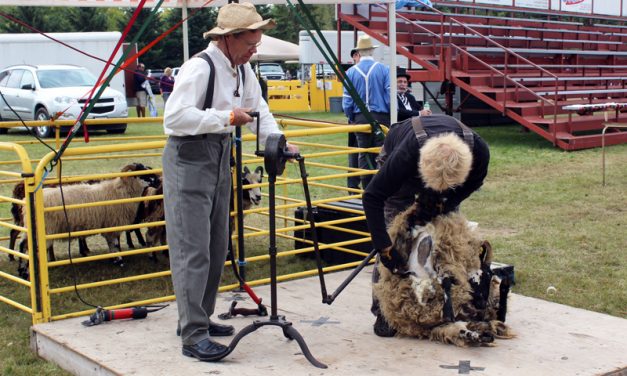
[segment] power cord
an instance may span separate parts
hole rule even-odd
[[[85,300],[80,294],[77,286],[78,282],[77,276],[76,267],[73,261],[71,253],[71,231],[69,217],[67,212],[64,194],[62,186],[62,181],[63,180],[59,179],[59,187],[61,199],[68,237],[67,246],[67,252],[71,268],[72,268],[72,275],[74,287],[74,291],[76,295],[81,302],[86,305],[97,309],[102,307],[90,303]],[[59,157],[58,164],[59,172],[59,176],[62,176],[62,161]]]
[[[60,178],[58,186],[59,187],[68,236],[67,247],[68,245],[67,251],[71,267],[72,267],[72,274],[75,294],[82,303],[93,308],[98,308],[98,306],[85,301],[79,292],[77,285],[78,283],[76,270],[73,261],[71,253],[71,231],[68,213],[67,212],[63,190],[62,180]],[[38,186],[36,190],[43,186],[43,182],[47,174],[52,171],[57,164],[59,168],[59,175],[62,176],[62,162],[59,153],[52,147],[38,136],[36,132],[24,122],[22,118],[12,107],[5,98],[4,94],[0,90],[0,95],[7,106],[29,132],[33,136],[41,143],[53,152],[55,156],[56,163],[51,162],[49,169],[45,168],[45,174]]]

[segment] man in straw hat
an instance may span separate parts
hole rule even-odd
[[[276,26],[272,19],[263,20],[251,3],[230,3],[219,9],[216,27],[205,33],[203,37],[214,39],[203,52],[183,64],[165,109],[164,120],[164,132],[169,136],[163,154],[164,203],[172,276],[178,309],[179,327],[177,331],[181,336],[183,354],[204,361],[215,361],[228,354],[228,347],[211,340],[217,336],[233,335],[234,327],[215,323],[209,319],[214,312],[216,297],[228,246],[229,201],[231,184],[230,161],[230,136],[235,127],[246,125],[259,136],[263,144],[268,134],[280,132],[266,102],[262,99],[260,86],[248,61],[255,52],[263,32]],[[261,126],[257,130],[250,114],[251,110],[259,112]],[[288,145],[291,152],[298,152],[296,146]]]
[[[374,247],[381,252],[378,258],[385,266],[392,270],[402,267],[404,262],[394,250],[386,229],[397,214],[401,213],[415,202],[419,205],[419,225],[424,225],[437,216],[457,210],[461,202],[481,187],[487,174],[490,156],[488,146],[479,135],[453,117],[445,115],[433,115],[410,118],[393,126],[385,139],[385,143],[378,157],[380,168],[365,191],[363,199],[364,208]],[[383,337],[395,336],[395,330],[389,326],[380,312],[378,303],[374,298],[371,310],[377,318],[374,325],[374,333]],[[426,236],[418,247],[432,247],[431,238]],[[378,282],[378,272],[373,274],[373,283]]]
[[[365,104],[372,117],[380,123],[386,125],[390,125],[390,95],[389,67],[373,60],[373,54],[376,47],[369,36],[361,36],[355,49],[360,55],[359,63],[350,68],[346,73],[348,79],[350,79],[361,99]],[[343,102],[343,109],[350,123],[359,124],[365,124],[370,123],[347,91],[344,87]],[[375,146],[381,146],[382,141],[375,140],[372,133],[356,133],[358,148],[369,148]],[[375,169],[374,159],[377,154],[369,153],[359,153],[359,169]],[[361,179],[362,187],[365,190],[373,175],[363,175]]]

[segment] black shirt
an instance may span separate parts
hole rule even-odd
[[[402,210],[410,206],[414,201],[417,194],[426,189],[418,170],[421,144],[417,140],[410,119],[393,125],[385,140],[384,147],[388,155],[385,163],[371,181],[364,193],[363,204],[373,244],[378,249],[384,249],[392,244],[386,229],[383,212],[384,203],[395,206]],[[468,179],[461,185],[442,192],[446,200],[446,212],[454,209],[465,199],[481,187],[487,174],[490,155],[488,145],[473,131],[474,145],[472,150],[473,160]],[[444,115],[431,115],[419,118],[428,137],[454,132],[463,139],[463,131],[454,118]]]
[[[411,93],[407,92],[403,95],[406,97],[409,104],[412,110],[407,109],[402,103],[401,94],[397,94],[397,101],[398,113],[397,118],[398,122],[408,119],[415,116],[420,116],[420,112],[423,108],[422,101],[417,101],[415,97]]]

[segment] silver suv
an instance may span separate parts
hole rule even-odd
[[[280,64],[276,63],[259,63],[259,75],[267,80],[285,80],[285,74],[283,69]]]
[[[0,71],[0,120],[44,120],[49,119],[51,115],[61,120],[76,119],[80,113],[82,107],[86,101],[88,92],[95,84],[97,79],[86,68],[70,65],[15,65]],[[116,90],[107,87],[87,118],[128,118],[128,110],[126,99],[123,94]],[[96,125],[89,126],[89,130],[105,130],[110,133],[125,133],[127,123],[116,124]],[[49,137],[53,135],[54,127],[36,127],[35,130],[40,137]],[[0,128],[0,133],[7,133],[7,128]],[[63,131],[70,130],[69,126],[63,127]]]

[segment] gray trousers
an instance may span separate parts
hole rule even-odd
[[[207,134],[195,136],[177,137],[170,136],[163,153],[163,178],[165,213],[172,277],[178,310],[183,345],[193,345],[209,337],[208,329],[210,316],[214,313],[216,297],[227,253],[228,241],[228,222],[231,179],[229,162],[230,156],[230,140],[228,134]]]
[[[383,140],[375,140],[374,136],[370,133],[355,132],[355,134],[358,148],[368,148],[383,145]],[[358,162],[359,169],[366,169],[373,170],[377,168],[377,164],[375,160],[378,154],[376,153],[359,153]],[[390,117],[389,114],[385,113],[372,112],[371,114],[381,125],[388,125]],[[363,190],[366,190],[367,186],[373,178],[373,175],[361,175],[361,186]],[[359,113],[355,116],[354,124],[367,124],[368,122],[366,118],[363,114]]]
[[[347,178],[347,188],[353,188],[358,189],[361,179],[359,176],[351,176]],[[348,167],[357,168],[360,166],[358,160],[359,154],[357,153],[348,154]],[[358,147],[355,133],[349,131],[348,136],[348,147]]]

